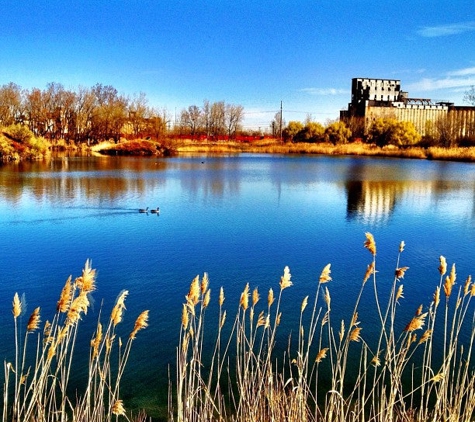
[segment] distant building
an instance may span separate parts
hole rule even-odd
[[[424,136],[430,123],[435,124],[440,118],[446,118],[456,129],[458,137],[475,136],[475,107],[465,106],[455,106],[452,102],[440,101],[434,102],[430,99],[420,98],[410,98],[407,92],[401,90],[401,80],[390,79],[352,78],[351,100],[347,110],[340,111],[340,119],[344,120],[354,117],[364,118],[364,126],[366,131],[374,119],[381,118],[394,118],[400,121],[407,121],[412,122],[419,133]]]

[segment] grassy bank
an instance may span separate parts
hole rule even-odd
[[[325,143],[285,143],[275,140],[266,140],[249,143],[237,142],[204,142],[182,141],[173,144],[178,154],[195,153],[213,154],[252,153],[293,154],[350,155],[395,157],[406,158],[429,159],[475,162],[475,147],[465,148],[447,148],[435,147],[425,148],[417,147],[401,148],[390,146],[381,148],[374,145],[359,143],[353,143],[336,145]]]

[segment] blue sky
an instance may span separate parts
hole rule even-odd
[[[350,100],[351,78],[356,77],[387,78],[400,79],[404,90],[412,97],[451,101],[463,106],[463,95],[475,82],[475,1],[471,0],[363,0],[359,1],[321,0],[234,0],[167,0],[82,0],[0,1],[0,85],[13,82],[28,90],[34,87],[44,89],[49,82],[57,82],[74,91],[80,86],[91,87],[97,83],[114,86],[121,94],[132,96],[144,91],[151,106],[167,110],[171,117],[190,105],[202,105],[204,99],[242,105],[245,111],[244,127],[267,127],[282,103],[285,121],[303,120],[308,116],[323,123],[328,119],[335,119]]]

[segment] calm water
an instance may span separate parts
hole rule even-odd
[[[162,159],[132,158],[62,158],[46,163],[22,163],[0,167],[0,321],[4,341],[0,346],[1,358],[11,359],[13,340],[11,301],[15,292],[25,293],[29,313],[37,306],[42,306],[42,320],[51,319],[61,289],[68,275],[78,277],[87,258],[99,272],[94,310],[85,318],[82,343],[86,348],[101,306],[107,315],[122,288],[130,291],[123,334],[127,337],[138,313],[150,308],[150,327],[139,334],[132,351],[132,358],[123,389],[127,407],[147,407],[149,412],[159,414],[166,401],[168,364],[173,366],[182,304],[190,282],[195,276],[208,272],[215,301],[220,285],[225,289],[228,314],[235,315],[239,296],[246,282],[259,289],[263,297],[271,286],[278,291],[278,282],[285,266],[290,266],[294,286],[286,291],[283,312],[285,339],[295,324],[302,297],[314,294],[317,278],[326,263],[332,263],[332,309],[342,318],[350,319],[351,305],[372,256],[362,247],[366,230],[375,234],[378,250],[378,282],[383,290],[392,283],[399,243],[403,239],[407,245],[400,265],[410,266],[405,278],[405,298],[400,310],[411,316],[420,303],[429,304],[438,281],[438,257],[444,254],[449,264],[456,263],[459,281],[475,271],[475,164],[373,158],[241,155],[226,157],[187,157]],[[363,335],[371,336],[372,317],[361,315]],[[160,206],[160,215],[138,213],[138,208]]]

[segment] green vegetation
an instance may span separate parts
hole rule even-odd
[[[331,288],[331,265],[326,265],[321,272],[312,300],[307,295],[295,310],[299,315],[299,327],[288,343],[288,350],[280,357],[276,355],[278,331],[286,316],[281,308],[287,289],[292,286],[290,270],[286,266],[276,294],[271,287],[263,304],[258,288],[252,289],[248,283],[242,292],[236,316],[228,322],[223,288],[219,291],[217,327],[213,330],[204,325],[211,317],[206,314],[211,301],[207,275],[193,279],[183,307],[180,341],[178,350],[175,417],[177,421],[336,421],[384,422],[401,421],[468,421],[473,419],[475,408],[475,379],[472,367],[472,349],[475,337],[472,323],[475,313],[470,309],[475,287],[470,276],[456,288],[456,272],[454,264],[448,274],[446,260],[441,255],[439,268],[440,278],[434,289],[433,300],[414,309],[414,315],[400,315],[399,305],[404,299],[404,277],[409,268],[403,264],[404,241],[400,243],[392,282],[387,290],[379,285],[377,278],[376,242],[368,232],[364,244],[372,258],[364,273],[354,305],[347,308],[347,318],[337,321],[333,319]],[[213,350],[203,347],[215,333]],[[462,330],[468,331],[466,342],[462,344]],[[364,333],[371,330],[371,339]]]
[[[120,384],[137,332],[148,326],[148,311],[142,312],[137,318],[133,329],[124,346],[118,336],[118,326],[122,321],[128,291],[122,291],[118,297],[108,320],[104,325],[98,320],[96,331],[90,343],[89,364],[87,368],[78,368],[73,359],[79,327],[79,322],[87,313],[90,303],[90,295],[95,289],[96,272],[87,260],[81,275],[73,281],[71,276],[67,279],[56,306],[57,311],[50,321],[44,323],[42,332],[36,334],[40,328],[40,310],[39,306],[32,312],[25,327],[20,326],[24,305],[16,293],[13,299],[13,314],[15,338],[15,350],[13,362],[4,362],[4,387],[2,421],[40,421],[44,422],[89,421],[105,422],[126,414],[120,394]],[[71,374],[86,370],[87,379],[82,391],[75,384],[73,393],[69,393]],[[21,349],[20,336],[24,336]]]

